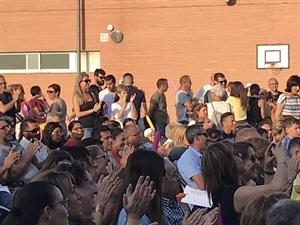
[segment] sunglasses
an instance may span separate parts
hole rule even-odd
[[[217,81],[221,84],[227,84],[227,80],[223,80],[225,81]]]
[[[40,130],[40,128],[36,128],[30,131],[23,131],[25,132],[34,133],[38,133]]]
[[[91,79],[85,79],[87,80],[83,80],[80,82],[85,82],[87,84],[91,82]]]
[[[96,76],[101,79],[105,79],[105,76]]]
[[[50,94],[54,93],[54,91],[48,90],[47,89],[47,93],[51,93]]]

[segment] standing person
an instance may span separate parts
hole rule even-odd
[[[75,114],[78,119],[82,124],[84,128],[84,135],[83,139],[86,138],[91,137],[91,133],[93,129],[94,125],[94,121],[96,120],[97,114],[101,107],[101,103],[96,103],[94,99],[92,94],[89,91],[89,87],[91,80],[89,79],[89,75],[84,72],[82,73],[76,77],[75,81],[73,99],[73,105]]]
[[[279,97],[279,96],[283,93],[278,90],[278,88],[279,84],[277,79],[275,78],[270,78],[268,82],[268,87],[269,85],[270,91],[268,93],[266,100],[271,103],[275,103],[276,104]]]
[[[94,72],[94,84],[95,82],[94,86],[95,85],[98,87],[99,91],[103,91],[101,90],[105,89],[105,78],[106,72],[102,69],[97,68]]]
[[[259,94],[260,90],[260,86],[257,84],[252,84],[250,87],[250,91],[249,106],[247,112],[247,122],[251,125],[257,127],[262,123],[266,116],[265,101],[265,100],[260,97]]]
[[[215,85],[215,81],[214,79],[215,73],[213,73],[210,78],[210,83],[206,84],[202,87],[199,90],[196,96],[196,98],[200,101],[198,102],[204,103],[204,97],[207,91],[208,91]]]
[[[222,73],[217,73],[215,74],[214,75],[214,86],[217,85],[218,85],[224,88],[224,91],[227,85],[227,81],[224,74]],[[211,96],[211,89],[207,91],[204,96],[203,101],[205,103],[211,102],[212,101]],[[228,96],[226,92],[225,90],[223,97],[222,95],[222,101],[227,101],[225,100],[229,97]]]
[[[300,97],[298,93],[299,93],[300,85],[300,77],[297,75],[292,75],[288,80],[286,86],[285,92],[278,97],[275,113],[275,117],[273,118],[276,118],[282,115],[289,115],[294,117],[298,119],[300,119]]]
[[[116,90],[116,78],[112,75],[108,75],[105,77],[106,87],[106,88],[99,93],[99,101],[102,102],[102,101],[105,102],[107,111],[106,109],[104,115],[105,116],[109,118],[111,115],[111,106],[114,102],[117,91]]]
[[[132,74],[130,73],[125,73],[123,76],[123,85],[127,86],[128,87],[128,91],[127,102],[129,102],[131,97],[135,94],[135,98],[133,102],[134,103],[137,114],[136,125],[137,123],[139,127],[142,131],[145,129],[143,121],[147,114],[147,109],[146,100],[144,92],[136,87],[133,86],[134,83],[134,79]]]
[[[128,87],[121,84],[117,86],[117,92],[119,99],[119,100],[111,105],[111,115],[110,119],[113,120],[117,121],[122,125],[123,120],[126,118],[131,118],[135,120],[136,120],[138,116],[137,111],[135,107],[134,101],[136,97],[136,94],[131,95],[129,102],[127,101],[127,97],[129,88]]]
[[[32,98],[29,102],[31,112],[30,114],[32,119],[34,119],[39,123],[45,123],[46,121],[46,110],[47,110],[49,106],[39,86],[33,86],[32,88],[31,86],[30,92],[32,96]]]
[[[209,119],[213,121],[216,126],[220,129],[222,128],[221,121],[221,115],[224,113],[233,111],[232,110],[230,104],[224,101],[223,98],[224,97],[226,92],[225,90],[222,86],[217,84],[217,85],[214,86],[209,92],[211,96],[211,102],[207,103],[207,109],[208,115],[207,115]]]
[[[51,84],[48,88],[47,93],[49,97],[49,99],[53,101],[47,111],[47,115],[46,122],[59,122],[63,129],[65,140],[67,137],[67,129],[65,119],[66,121],[67,110],[67,106],[65,102],[61,97],[60,99],[61,87],[57,84]]]
[[[152,96],[150,100],[150,104],[148,112],[148,116],[153,119],[154,125],[155,123],[156,130],[160,132],[163,137],[165,137],[165,128],[166,126],[169,122],[169,117],[167,111],[167,104],[166,97],[164,93],[168,90],[168,83],[167,79],[162,78],[157,81],[157,90]]]
[[[0,75],[0,113],[8,116],[13,118],[13,119],[16,124],[16,112],[18,111],[16,107],[16,103],[19,102],[19,106],[21,104],[20,101],[20,95],[22,91],[20,88],[14,89],[12,92],[12,94],[6,91],[7,85],[7,83],[4,76],[2,75]]]
[[[176,108],[177,122],[188,124],[188,123],[191,119],[193,113],[194,107],[194,105],[192,101],[192,97],[189,92],[191,88],[192,83],[189,75],[183,75],[180,79],[180,85],[179,89],[176,94],[175,98],[177,99],[175,100]]]
[[[243,84],[241,82],[237,81],[236,80],[233,84],[230,94],[230,95],[226,101],[226,102],[230,104],[233,109],[234,114],[236,123],[239,125],[242,125],[247,123],[247,113],[248,101],[247,92],[244,88]]]

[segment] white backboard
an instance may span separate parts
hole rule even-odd
[[[289,45],[287,44],[278,44],[276,45],[257,45],[257,69],[269,69],[271,63],[275,65],[273,66],[276,68],[284,69],[288,69],[289,67]]]

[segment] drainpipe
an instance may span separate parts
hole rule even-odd
[[[81,0],[77,0],[77,75],[80,75],[81,71]]]

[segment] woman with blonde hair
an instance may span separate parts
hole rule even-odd
[[[171,153],[169,157],[170,161],[173,161],[171,162],[178,160],[187,148],[188,144],[186,138],[186,126],[182,125],[179,125],[174,128],[172,136],[173,140],[172,141],[173,145]]]
[[[101,104],[96,102],[93,95],[89,92],[89,88],[91,81],[91,79],[89,79],[89,75],[84,72],[82,73],[76,77],[74,87],[73,99],[73,103],[74,111],[75,115],[82,124],[84,128],[84,135],[83,139],[86,138],[91,137],[91,133],[94,126],[94,120],[95,122],[97,116],[97,112],[101,109]]]
[[[272,128],[273,142],[275,143],[279,142],[283,140],[286,134],[285,132],[285,128],[284,121],[285,123],[285,118],[284,116],[280,116],[273,121]]]
[[[167,138],[168,139],[164,142],[163,146],[168,148],[173,146],[173,137],[174,131],[176,128],[177,127],[181,125],[181,124],[177,122],[173,122],[169,124],[168,124],[165,129],[165,134]]]

